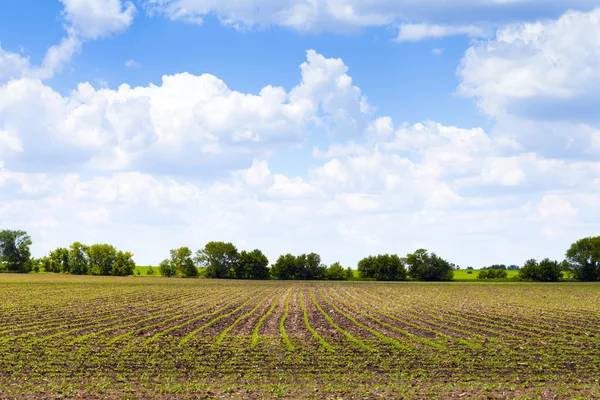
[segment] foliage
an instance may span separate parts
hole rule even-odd
[[[423,249],[419,249],[413,253],[406,256],[405,261],[408,266],[408,273],[411,278],[422,281],[449,281],[453,279],[454,273],[451,264],[434,253],[428,254],[427,250]]]
[[[196,262],[200,265],[206,267],[206,276],[210,278],[227,279],[235,277],[235,268],[239,260],[239,255],[237,249],[232,243],[212,241],[206,244],[204,249],[198,251],[196,257]]]
[[[507,266],[503,264],[495,264],[490,266],[481,268],[481,270],[507,270]]]
[[[308,280],[323,279],[325,278],[325,274],[327,267],[321,263],[321,256],[315,253],[311,253],[309,254],[303,254],[296,257],[296,267],[295,278],[298,279]]]
[[[114,265],[117,257],[117,251],[114,246],[107,244],[95,244],[88,247],[89,274],[94,275],[109,275],[113,274],[113,263]]]
[[[184,246],[179,248],[170,250],[170,256],[169,261],[177,273],[182,276],[187,277],[198,277],[198,270],[196,267],[192,258],[192,252],[189,248]]]
[[[69,253],[69,259],[68,257],[69,273],[77,275],[84,275],[88,273],[89,261],[88,250],[88,246],[84,245],[79,242],[75,242],[70,246]]]
[[[163,277],[173,277],[177,275],[177,270],[175,266],[171,263],[169,259],[165,259],[159,264],[159,268],[160,272]]]
[[[111,273],[115,276],[128,276],[133,274],[135,270],[136,265],[133,259],[133,254],[129,252],[118,251],[116,255],[114,263],[113,262]]]
[[[369,256],[359,261],[358,266],[358,270],[361,278],[375,279],[381,281],[398,281],[405,280],[407,273],[403,261],[396,255],[384,254],[386,255]]]
[[[0,233],[0,266],[9,271],[14,272],[26,273],[31,270],[30,262],[31,256],[30,248],[32,241],[30,237],[25,231],[15,230],[2,230]]]
[[[276,278],[286,280],[295,279],[296,273],[296,257],[291,254],[287,254],[285,255],[281,255],[277,260],[271,267],[271,275]]]
[[[600,279],[600,236],[595,237],[589,237],[581,239],[571,245],[571,246],[566,253],[566,260],[569,264],[569,269],[575,279],[586,281],[595,281]]]
[[[244,251],[240,253],[238,261],[234,267],[235,277],[238,279],[268,279],[270,275],[269,272],[269,262],[267,257],[260,250],[256,249],[250,252]]]
[[[42,258],[42,264],[45,272],[61,273],[69,273],[70,270],[69,265],[69,250],[66,248],[58,248],[53,251],[51,251],[49,255]]]
[[[146,275],[151,276],[155,275],[155,271],[153,267],[149,266],[146,272]]]
[[[331,280],[344,280],[348,279],[348,275],[347,272],[339,262],[335,262],[328,267],[325,273],[326,279]]]
[[[527,260],[519,272],[519,276],[521,279],[546,282],[558,281],[563,275],[561,264],[556,261],[552,261],[546,258],[539,262],[539,263],[534,259]]]
[[[489,269],[483,269],[478,273],[477,278],[478,279],[492,279],[507,278],[508,274],[506,269],[498,269],[493,268]]]

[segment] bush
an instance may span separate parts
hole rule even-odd
[[[380,281],[400,281],[406,279],[407,273],[403,261],[396,255],[384,254],[386,255],[371,256],[360,260],[358,264],[358,270],[361,278],[371,278]]]
[[[453,279],[454,272],[451,264],[434,253],[428,254],[427,250],[423,249],[419,249],[414,253],[406,255],[406,262],[408,266],[408,272],[411,278],[422,281],[449,281]]]
[[[149,266],[146,272],[146,275],[151,276],[155,275],[155,273],[154,269],[150,266],[150,268]]]
[[[339,262],[335,262],[328,268],[327,269],[325,273],[326,279],[331,280],[344,280],[348,279],[348,275],[347,272]]]
[[[496,279],[507,278],[508,275],[506,270],[502,269],[486,269],[480,271],[477,277],[477,279]]]
[[[169,259],[165,259],[160,263],[159,268],[161,275],[165,277],[172,277],[176,276],[177,272],[176,266],[172,265],[171,261]]]
[[[519,276],[521,279],[545,282],[557,281],[563,276],[561,264],[556,261],[552,261],[547,258],[538,263],[535,259],[531,259],[526,262],[519,272]]]

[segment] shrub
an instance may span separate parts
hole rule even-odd
[[[406,279],[407,273],[403,261],[396,255],[384,254],[386,255],[370,256],[359,261],[358,266],[358,270],[361,278],[371,278],[380,281],[398,281]]]
[[[557,281],[563,276],[561,264],[556,261],[552,261],[547,258],[538,263],[535,259],[528,260],[521,269],[519,273],[519,278],[527,280],[540,281],[544,282]]]
[[[508,275],[506,270],[502,269],[487,269],[485,270],[481,270],[478,275],[476,279],[494,279],[507,278]]]
[[[428,254],[427,250],[423,249],[419,249],[413,253],[406,256],[406,262],[408,266],[408,272],[411,278],[422,281],[448,281],[453,279],[454,272],[451,264],[434,253]]]

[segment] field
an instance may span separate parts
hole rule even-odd
[[[540,284],[511,282],[393,283],[353,282],[246,282],[129,277],[82,277],[46,274],[18,276],[0,273],[0,398],[250,398],[593,398],[600,398],[600,285],[574,283]]]
[[[454,280],[460,281],[467,280],[477,280],[477,276],[480,271],[478,270],[473,270],[471,274],[467,273],[470,271],[464,270],[455,270],[454,273]],[[505,279],[510,279],[516,277],[520,271],[516,271],[510,270],[508,271],[507,272],[507,278]]]

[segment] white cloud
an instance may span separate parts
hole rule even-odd
[[[17,53],[12,53],[4,50],[0,43],[0,85],[1,85],[12,79],[20,78],[23,74],[23,72],[29,68],[29,60]]]
[[[446,36],[450,34],[465,34],[479,37],[481,28],[490,24],[495,25],[509,21],[545,17],[554,17],[569,9],[578,9],[587,10],[597,5],[597,0],[513,0],[509,1],[487,0],[458,0],[450,2],[442,0],[257,0],[250,2],[220,2],[212,0],[144,0],[145,7],[152,14],[162,14],[173,20],[182,20],[194,23],[202,23],[207,15],[216,15],[222,23],[236,28],[257,27],[264,27],[276,25],[288,27],[302,31],[341,31],[365,27],[396,25],[400,23],[408,23],[406,37],[410,39]]]
[[[272,260],[282,253],[320,252],[327,263],[338,259],[351,266],[368,253],[405,253],[424,246],[455,262],[477,265],[494,262],[519,263],[530,257],[560,257],[572,241],[596,232],[599,221],[600,164],[595,157],[600,146],[600,133],[591,122],[543,121],[515,113],[515,96],[491,82],[504,73],[477,78],[477,68],[468,69],[471,53],[467,53],[460,77],[487,112],[498,122],[490,133],[480,128],[460,128],[429,121],[398,125],[389,117],[374,118],[363,93],[353,82],[345,62],[309,51],[297,86],[289,90],[268,85],[257,93],[241,93],[213,75],[176,74],[164,77],[159,85],[100,90],[85,82],[65,96],[34,77],[7,72],[0,84],[0,219],[4,225],[26,229],[34,236],[36,256],[53,247],[79,240],[90,243],[112,241],[121,248],[133,250],[139,263],[157,263],[173,248],[184,244],[197,249],[210,240],[230,240],[244,248],[263,248]],[[331,144],[313,149],[313,158],[294,166],[294,173],[285,173],[269,157],[279,150],[293,148],[311,132]],[[378,15],[367,1],[342,12],[335,18],[358,25]],[[25,58],[0,52],[0,59],[15,72],[29,64]],[[297,12],[286,15],[300,25],[312,18],[307,4],[296,2]],[[537,61],[527,55],[548,44],[546,39],[532,47],[522,47],[524,60]],[[587,92],[566,80],[556,87],[578,94]],[[482,43],[472,48],[477,60],[485,60],[487,48]],[[533,100],[555,95],[534,85]],[[591,58],[580,63],[584,73],[595,64],[595,51],[589,52]],[[512,55],[512,46],[522,46],[522,40],[506,40],[506,54]],[[570,154],[549,151],[560,146],[572,148]],[[288,6],[284,3],[270,3],[274,9]],[[228,23],[247,23],[233,18]],[[544,30],[553,22],[542,22]],[[473,251],[464,252],[466,242]]]
[[[136,8],[132,1],[110,0],[59,0],[64,4],[65,8],[64,14],[66,19],[81,37],[91,39],[95,39],[108,36],[112,34],[121,32],[131,25],[137,12]]]
[[[600,123],[598,106],[600,99],[600,8],[590,12],[568,12],[556,20],[510,25],[499,30],[494,40],[481,42],[468,50],[458,71],[461,81],[459,92],[464,95],[475,97],[481,108],[488,114],[499,117],[510,114],[529,119],[556,120]]]
[[[139,63],[135,61],[130,59],[125,62],[125,66],[129,68],[139,68],[142,66]]]
[[[404,42],[419,41],[424,39],[439,38],[458,35],[466,35],[472,37],[481,37],[486,35],[484,31],[481,27],[467,25],[463,26],[455,26],[431,24],[401,24],[399,28],[399,33],[396,39],[397,41]]]
[[[366,102],[347,74],[347,68],[341,60],[326,58],[309,50],[306,62],[301,65],[302,77],[301,83],[288,93],[281,87],[266,86],[257,95],[230,90],[224,82],[209,74],[197,76],[186,73],[163,77],[161,86],[134,87],[123,85],[116,90],[95,88],[86,82],[65,97],[35,79],[13,80],[0,89],[0,130],[18,133],[19,145],[24,151],[17,152],[16,141],[11,141],[12,157],[6,162],[28,163],[28,157],[54,158],[50,165],[44,164],[43,169],[73,161],[95,170],[126,170],[139,169],[165,172],[174,167],[182,169],[221,163],[232,166],[249,158],[252,152],[261,153],[273,148],[302,142],[309,129],[322,129],[336,135],[357,135],[366,121]],[[67,158],[53,157],[58,152]],[[36,119],[29,118],[35,110]]]
[[[542,218],[551,218],[556,216],[561,217],[573,217],[578,214],[578,210],[572,206],[569,201],[556,195],[545,195],[542,199],[538,206],[538,212]]]

